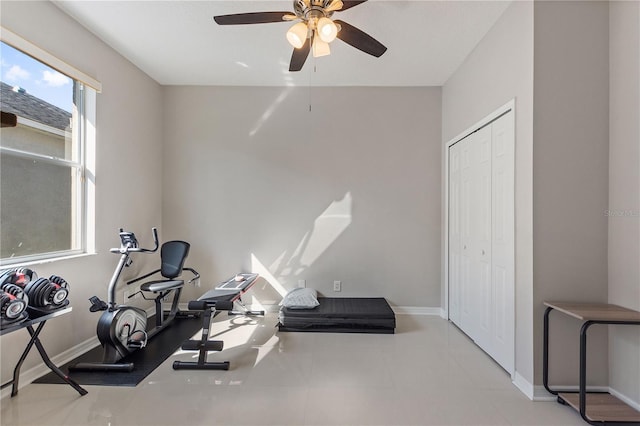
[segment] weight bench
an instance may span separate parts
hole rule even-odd
[[[242,295],[250,289],[258,278],[258,274],[241,273],[236,275],[204,294],[197,300],[189,302],[188,307],[189,311],[195,311],[202,312],[203,322],[203,329],[200,341],[191,339],[184,342],[181,348],[187,351],[199,351],[198,362],[174,361],[173,370],[228,370],[231,364],[227,361],[221,362],[207,362],[208,351],[222,351],[224,344],[222,340],[209,340],[210,320],[222,311],[228,311],[229,315],[259,316],[264,315],[264,311],[254,311],[247,309],[241,299]],[[238,304],[241,310],[234,310],[234,304]]]

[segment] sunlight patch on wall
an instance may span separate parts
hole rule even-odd
[[[252,252],[251,257],[251,272],[259,274],[261,278],[265,279],[280,295],[284,297],[286,295],[287,291],[271,273],[268,268],[264,266],[256,256]]]
[[[342,200],[332,202],[322,214],[314,221],[314,225],[312,231],[304,236],[293,257],[296,257],[300,250],[300,266],[307,267],[313,264],[327,249],[346,229],[351,223],[352,196],[350,192],[347,192]]]
[[[288,96],[293,89],[293,86],[287,86],[280,94],[276,99],[267,109],[260,118],[254,127],[249,133],[251,137],[255,136],[261,128],[269,119],[273,113],[277,108]]]
[[[255,254],[251,254],[252,272],[259,274],[283,297],[294,282],[286,280],[302,275],[340,236],[349,226],[352,221],[352,194],[348,191],[342,199],[334,201],[315,219],[311,230],[305,232],[300,241],[292,252],[286,249],[267,267],[257,258]],[[288,284],[286,288],[284,284]]]

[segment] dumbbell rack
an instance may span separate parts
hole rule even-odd
[[[18,330],[25,329],[28,331],[31,337],[14,370],[13,376],[12,380],[1,385],[1,390],[10,385],[12,388],[11,397],[15,397],[18,393],[20,368],[34,344],[42,359],[47,367],[78,392],[81,396],[89,393],[65,374],[51,361],[39,338],[39,336],[46,322],[51,319],[59,317],[72,311],[72,307],[65,308],[56,310],[50,312],[7,327],[0,330],[0,337]],[[35,324],[37,326],[34,331]]]

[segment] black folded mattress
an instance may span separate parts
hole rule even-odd
[[[280,322],[278,326],[280,331],[329,332],[360,333],[372,333],[393,334],[395,329],[395,314],[384,298],[334,298],[318,297],[320,305],[312,309],[292,309],[284,307],[280,309]]]

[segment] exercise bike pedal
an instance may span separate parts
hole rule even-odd
[[[182,350],[197,351],[203,350],[208,351],[222,351],[224,345],[222,341],[209,340],[204,342],[200,340],[187,340],[182,344],[181,348]]]
[[[139,331],[132,333],[127,341],[127,346],[130,348],[138,349],[143,348],[146,346],[147,340],[147,334],[143,332]]]
[[[91,312],[93,312],[104,311],[108,309],[108,307],[107,303],[100,299],[96,296],[92,296],[89,300],[91,302],[90,311]]]

